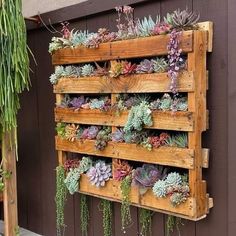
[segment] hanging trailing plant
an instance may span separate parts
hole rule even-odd
[[[56,169],[56,194],[55,198],[56,206],[56,220],[57,236],[63,236],[64,234],[65,229],[64,214],[64,210],[67,192],[67,190],[64,182],[65,178],[65,171],[63,166],[58,166]]]
[[[131,175],[128,175],[122,180],[120,188],[121,188],[122,199],[121,206],[121,222],[122,230],[125,234],[126,233],[125,229],[132,223],[132,221],[130,209],[130,201],[129,196],[131,189],[131,185],[132,179]]]
[[[141,208],[139,210],[140,215],[139,213],[139,220],[141,228],[140,233],[141,236],[146,236],[151,235],[152,221],[153,212],[150,210],[145,209]]]
[[[81,232],[82,236],[88,236],[88,227],[89,217],[89,213],[88,200],[86,195],[82,194],[80,196],[80,216],[81,228]]]
[[[102,199],[100,204],[102,213],[103,213],[103,224],[104,236],[112,236],[112,202],[108,200]]]
[[[183,225],[181,218],[170,215],[168,215],[166,223],[166,236],[170,236],[170,234],[174,232],[174,229],[176,229],[179,235],[179,236],[181,235],[180,232],[180,226]]]

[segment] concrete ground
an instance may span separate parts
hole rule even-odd
[[[43,236],[41,235],[37,234],[22,228],[20,228],[20,236]],[[4,222],[2,221],[0,221],[0,236],[1,236],[5,235],[3,234],[4,230]]]

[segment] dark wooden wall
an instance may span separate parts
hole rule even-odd
[[[204,146],[211,148],[210,163],[210,168],[203,172],[208,185],[208,191],[214,198],[214,207],[207,218],[196,223],[185,220],[181,236],[232,236],[236,234],[236,215],[235,211],[236,183],[236,152],[235,148],[236,132],[235,126],[236,114],[235,110],[236,104],[236,93],[235,66],[236,56],[234,15],[236,10],[235,0],[164,0],[160,1],[150,0],[129,1],[91,0],[76,7],[71,7],[43,15],[44,19],[51,18],[55,22],[73,19],[72,27],[96,31],[100,26],[115,30],[115,12],[110,9],[116,5],[135,3],[135,17],[140,17],[159,14],[163,15],[177,8],[186,8],[193,9],[201,14],[201,21],[210,20],[214,22],[214,50],[208,57],[208,68],[210,72],[210,88],[208,92],[208,107],[210,111],[210,128],[204,135]],[[47,51],[52,34],[44,28],[28,30],[29,45],[33,52],[37,61],[37,67],[32,63],[32,87],[29,92],[25,92],[21,98],[22,108],[19,114],[19,150],[18,175],[19,221],[21,225],[35,232],[48,236],[55,236],[55,206],[54,202],[55,188],[55,168],[57,164],[54,148],[54,122],[53,111],[55,100],[48,78],[53,71],[50,56]],[[66,209],[66,221],[67,227],[66,236],[80,236],[80,217],[79,194],[68,198]],[[89,236],[103,236],[101,214],[98,209],[99,199],[90,198],[91,219],[89,230]],[[162,214],[156,213],[153,220],[153,236],[165,236],[164,226],[166,217]],[[114,236],[124,235],[120,230],[120,217],[119,204],[114,203]],[[131,236],[139,235],[138,216],[137,208],[132,208],[132,214],[134,222],[132,227],[128,229],[126,235]]]

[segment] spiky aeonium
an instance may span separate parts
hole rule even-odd
[[[98,161],[95,165],[88,170],[87,175],[92,185],[94,185],[97,187],[101,187],[105,186],[106,181],[108,181],[112,174],[111,171],[111,166],[110,164],[106,164],[104,161]]]
[[[189,196],[189,192],[190,190],[185,176],[181,176],[181,175],[175,172],[173,172],[168,174],[166,178],[164,180],[160,180],[155,183],[153,187],[153,192],[157,197],[161,197],[161,198],[165,197],[170,196],[170,201],[173,206],[176,206],[186,201]]]

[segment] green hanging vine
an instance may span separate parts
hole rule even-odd
[[[103,224],[104,236],[112,236],[112,202],[108,200],[102,199],[101,202],[101,209],[103,213]]]
[[[88,234],[88,227],[89,217],[89,213],[88,200],[86,195],[82,194],[80,196],[80,216],[81,226],[81,230],[82,236],[87,236]]]
[[[63,236],[64,234],[65,229],[64,214],[64,210],[67,192],[67,190],[64,182],[65,178],[65,171],[63,166],[58,166],[56,169],[56,195],[55,199],[56,205],[56,222],[57,232],[57,236]]]
[[[132,178],[131,176],[127,176],[122,180],[121,184],[120,188],[121,188],[122,199],[121,206],[121,222],[122,230],[125,234],[126,233],[125,229],[132,223],[132,221],[130,209],[130,202],[129,195],[131,190],[131,186]]]
[[[2,170],[3,162],[4,158],[6,158],[5,154],[7,149],[9,148],[8,145],[16,150],[16,159],[17,157],[17,136],[16,132],[17,122],[17,112],[20,107],[19,98],[19,94],[25,89],[29,89],[30,82],[29,77],[29,60],[27,48],[26,29],[24,18],[22,14],[22,4],[21,0],[0,0],[0,125],[1,129],[0,134],[2,141],[2,161],[0,165],[0,169]],[[4,186],[2,179],[1,182],[0,180],[2,190]],[[5,175],[1,173],[1,179]]]
[[[166,223],[166,236],[170,236],[172,232],[173,234],[174,230],[175,229],[176,229],[179,235],[179,236],[181,235],[180,230],[180,226],[183,225],[182,220],[181,222],[181,218],[170,215],[168,215]]]
[[[141,226],[140,235],[142,236],[146,236],[151,235],[152,221],[153,212],[150,210],[145,209],[141,208],[139,210],[140,215],[139,213],[139,221]]]

